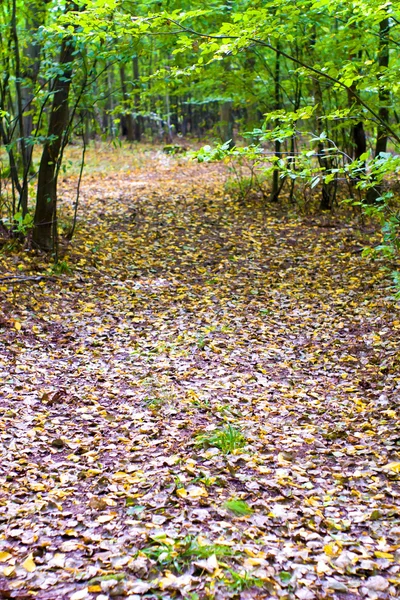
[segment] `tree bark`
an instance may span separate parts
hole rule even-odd
[[[140,103],[139,80],[139,60],[137,54],[133,59],[133,72],[135,89],[134,96],[135,119],[134,122],[134,137],[136,141],[141,142],[141,118],[139,114],[140,108]]]
[[[233,148],[235,144],[234,140],[233,127],[234,123],[232,113],[232,102],[228,100],[223,102],[220,107],[220,132],[221,138],[224,143],[229,141],[229,148]]]
[[[32,104],[35,97],[35,87],[40,69],[40,62],[41,46],[37,40],[35,40],[35,36],[40,26],[44,24],[46,16],[46,7],[50,0],[43,0],[44,7],[40,7],[34,3],[28,5],[25,27],[28,32],[28,37],[29,41],[24,51],[25,60],[27,64],[23,71],[23,83],[21,91],[22,98],[23,124],[25,140],[25,151],[26,155],[25,160],[28,171],[32,168],[32,155],[34,146],[30,138],[33,132],[33,108]]]
[[[375,157],[379,156],[379,154],[387,151],[388,135],[388,130],[384,124],[388,124],[389,120],[389,114],[390,92],[387,87],[380,82],[384,71],[389,67],[389,37],[390,25],[389,18],[384,18],[379,25],[379,40],[378,63],[379,68],[378,83],[379,87],[378,91],[379,107],[378,113],[380,121],[377,127],[377,135],[375,151]],[[372,204],[381,196],[382,190],[382,185],[375,185],[368,190],[366,199],[368,203]]]
[[[379,43],[379,51],[378,62],[380,74],[378,78],[382,78],[382,72],[388,68],[389,64],[389,17],[380,22]],[[389,119],[389,113],[390,93],[386,86],[382,85],[379,85],[379,116],[384,123],[388,123]],[[388,132],[386,128],[380,123],[377,130],[377,138],[375,152],[375,156],[378,156],[380,152],[387,152]]]
[[[18,209],[21,209],[23,217],[27,214],[28,208],[28,171],[27,154],[24,125],[23,111],[24,113],[21,79],[22,81],[21,62],[21,58],[19,46],[19,40],[17,28],[17,23],[16,10],[17,12],[16,0],[13,0],[12,5],[11,26],[14,49],[15,63],[15,81],[16,93],[17,115],[18,127],[21,151],[22,173],[22,179],[20,195]]]
[[[63,71],[62,75],[58,75],[54,83],[54,94],[52,107],[49,119],[47,139],[44,145],[39,169],[36,204],[32,242],[34,246],[48,252],[55,249],[57,233],[56,213],[57,207],[57,181],[58,165],[62,149],[63,141],[68,125],[69,114],[68,102],[72,73],[72,64],[74,48],[72,39],[67,38],[62,41],[59,64]]]
[[[129,112],[124,112],[121,116],[122,134],[125,135],[127,141],[131,142],[135,140],[134,129],[134,125],[132,113],[129,104],[129,95],[127,90],[126,77],[124,65],[121,64],[120,69],[120,76],[124,110]]]
[[[275,111],[280,110],[281,106],[280,99],[280,51],[279,53],[280,46],[279,41],[277,47],[278,51],[275,56],[274,90],[274,107]],[[281,188],[279,184],[279,170],[277,166],[276,166],[273,172],[272,187],[271,194],[271,198],[270,198],[272,202],[278,202],[280,190]],[[281,157],[281,142],[277,139],[274,144],[275,160],[279,160]]]

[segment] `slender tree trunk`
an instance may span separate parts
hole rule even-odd
[[[367,148],[366,141],[366,136],[365,131],[363,127],[363,123],[359,121],[353,128],[352,134],[354,146],[354,158],[357,160],[365,153]]]
[[[389,21],[389,17],[380,22],[379,45],[379,53],[378,62],[380,74],[380,79],[382,76],[382,71],[387,69],[389,65],[389,30],[390,26]],[[379,85],[379,116],[384,123],[388,123],[389,119],[389,113],[390,93],[388,89],[385,85]],[[388,132],[386,128],[380,123],[377,130],[377,139],[376,143],[375,156],[378,156],[380,152],[387,152]]]
[[[114,107],[114,87],[113,66],[109,65],[107,69],[107,108],[109,115],[109,119],[108,123],[109,125],[108,129],[108,133],[111,138],[114,138],[115,134],[116,134],[113,113]]]
[[[23,124],[25,139],[25,151],[26,155],[25,159],[26,165],[28,171],[32,169],[32,165],[33,143],[29,143],[34,129],[33,120],[33,101],[35,97],[35,87],[39,73],[40,67],[41,44],[34,38],[40,26],[44,24],[46,16],[46,6],[50,0],[43,0],[44,7],[40,7],[36,4],[28,4],[27,11],[27,16],[25,26],[28,33],[28,42],[24,52],[25,59],[27,63],[23,73],[23,82],[21,91],[23,115]]]
[[[293,134],[290,139],[290,157],[289,161],[291,171],[296,171],[296,134]],[[296,73],[295,94],[295,98],[294,111],[296,112],[300,108],[302,96],[302,89],[301,80]],[[294,203],[294,197],[295,185],[296,179],[292,177],[290,185],[289,198],[290,203]],[[299,54],[299,48],[296,42],[296,56],[300,55]]]
[[[336,195],[336,188],[337,184],[335,180],[328,183],[324,181],[322,183],[322,191],[320,205],[320,210],[325,211],[332,210]],[[322,171],[322,177],[324,177],[330,173],[332,168],[332,163],[329,154],[325,149],[323,142],[321,140],[318,144],[318,161]],[[317,81],[315,94],[316,96],[316,100],[320,107],[323,113],[323,101],[322,92],[319,81]],[[321,135],[323,131],[322,119],[317,119],[318,134]]]
[[[379,109],[378,113],[381,120],[377,128],[377,135],[375,151],[375,157],[379,156],[379,154],[387,151],[388,135],[388,130],[382,123],[389,123],[389,114],[390,92],[385,84],[382,85],[379,80],[378,98],[379,100]],[[390,25],[389,18],[384,18],[379,25],[379,46],[378,61],[379,71],[378,78],[380,81],[389,64],[389,37]],[[367,195],[367,203],[374,203],[381,196],[382,190],[382,186],[378,184],[368,190]]]
[[[232,106],[232,102],[228,100],[223,102],[220,107],[220,132],[221,138],[224,143],[229,141],[229,147],[233,148],[235,144],[234,142],[233,125]]]
[[[275,56],[274,90],[274,108],[276,111],[281,109],[280,94],[280,53],[279,51],[280,45],[278,41],[277,48],[278,51]],[[271,196],[270,198],[272,202],[278,202],[279,198],[280,189],[279,180],[279,169],[276,167],[273,172]],[[275,158],[276,161],[281,158],[281,144],[280,140],[276,140],[274,144]]]
[[[133,59],[133,73],[135,89],[134,96],[135,119],[134,122],[134,139],[139,142],[141,141],[141,118],[139,114],[140,110],[140,102],[139,81],[140,77],[139,68],[139,60],[137,54]]]
[[[61,153],[63,140],[68,124],[68,101],[72,72],[71,62],[72,63],[74,47],[71,39],[64,39],[62,43],[59,63],[63,73],[57,77],[54,83],[55,91],[49,121],[47,140],[44,146],[40,163],[38,178],[36,206],[34,221],[33,237],[32,239],[34,246],[45,251],[50,251],[55,248],[57,225],[56,220],[57,198],[57,168]]]
[[[12,5],[11,25],[14,49],[15,63],[15,78],[17,109],[17,117],[21,151],[22,167],[22,182],[18,210],[20,208],[24,217],[28,210],[28,172],[29,166],[27,160],[27,153],[25,136],[23,112],[24,112],[23,104],[22,87],[21,83],[22,79],[21,64],[21,60],[16,18],[16,10],[17,12],[16,0],[13,0]]]
[[[123,135],[125,135],[127,141],[131,142],[135,140],[134,131],[134,125],[132,113],[129,104],[129,96],[127,90],[126,77],[124,65],[121,64],[120,69],[120,73],[121,87],[123,96],[123,100],[124,110],[129,112],[124,112],[121,116],[121,122],[123,130]]]

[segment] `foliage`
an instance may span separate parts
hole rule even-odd
[[[224,505],[224,507],[235,515],[238,516],[250,516],[253,512],[252,508],[248,505],[245,501],[236,499],[228,500]]]
[[[241,431],[229,424],[228,426],[222,429],[212,431],[208,433],[198,435],[196,438],[196,444],[206,447],[214,447],[220,449],[223,454],[231,454],[245,446],[246,442],[246,439]]]
[[[176,136],[214,136],[223,142],[196,153],[199,160],[229,160],[235,181],[232,189],[243,202],[256,190],[264,202],[278,200],[285,185],[290,187],[290,204],[294,204],[310,188],[314,195],[321,193],[321,208],[330,210],[336,207],[342,179],[352,186],[351,174],[368,144],[376,149],[367,159],[369,179],[372,189],[389,180],[398,172],[391,145],[399,146],[400,134],[396,118],[400,62],[397,57],[399,9],[396,3],[383,4],[375,0],[354,3],[335,0],[290,2],[275,0],[262,7],[251,2],[216,3],[206,9],[200,1],[187,5],[173,1],[166,7],[143,1],[135,4],[92,0],[63,5],[30,1],[23,11],[19,0],[7,0],[1,7],[0,28],[4,39],[0,59],[4,76],[0,93],[1,137],[9,161],[8,176],[12,180],[13,196],[11,223],[15,212],[34,214],[32,244],[58,255],[58,229],[49,222],[58,219],[56,192],[51,188],[51,217],[45,217],[46,193],[41,185],[33,187],[37,161],[43,178],[47,167],[54,169],[55,188],[62,165],[65,144],[74,135],[88,140],[99,135],[118,143],[123,135],[131,142],[145,136],[166,141],[165,151],[178,153],[183,145],[176,143]],[[62,124],[56,89],[63,85],[69,118]],[[255,145],[232,147],[239,136],[249,137]],[[265,178],[272,178],[272,194],[266,193]],[[46,148],[58,149],[51,161],[46,154]],[[266,168],[260,180],[258,165],[260,159]],[[311,134],[311,149],[306,141]],[[66,60],[65,49],[72,55]]]

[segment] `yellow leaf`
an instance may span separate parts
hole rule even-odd
[[[341,549],[340,548],[336,543],[332,542],[330,542],[324,546],[324,551],[327,556],[333,557],[337,556],[341,553]]]
[[[15,567],[13,566],[8,566],[4,568],[3,571],[4,576],[8,577],[9,576],[15,571]]]
[[[172,584],[172,586],[176,583],[177,577],[170,572],[171,571],[166,571],[165,577],[162,577],[159,582],[159,586],[162,590],[171,586]]]
[[[85,476],[88,477],[92,477],[101,473],[102,471],[98,469],[87,469],[89,470],[85,471]]]
[[[291,463],[291,458],[289,454],[285,452],[279,452],[278,456],[277,457],[278,464],[282,466],[286,466]]]
[[[263,565],[266,561],[264,560],[266,559],[253,557],[251,558],[246,558],[244,562],[245,567],[251,567]]]
[[[196,540],[198,545],[201,546],[205,546],[210,544],[209,540],[206,538],[200,535],[196,538]]]
[[[65,535],[68,535],[70,537],[78,537],[78,534],[75,529],[71,528],[64,531]]]
[[[3,551],[1,552],[0,553],[0,562],[5,562],[12,558],[12,554],[8,552]]]
[[[31,490],[36,492],[43,491],[46,489],[44,484],[38,483],[31,483],[30,486]]]
[[[190,497],[193,498],[207,497],[208,496],[208,492],[207,491],[203,486],[198,486],[192,485],[188,487],[187,491]]]
[[[176,495],[181,498],[186,498],[188,494],[185,488],[178,488],[176,491]]]
[[[394,555],[387,552],[379,551],[375,551],[374,553],[377,558],[380,558],[392,560],[394,559]]]
[[[101,523],[105,523],[109,522],[114,519],[115,515],[102,515],[97,518],[97,522]]]
[[[117,472],[113,474],[113,479],[118,480],[123,480],[129,478],[129,476],[127,473],[120,471]]]
[[[36,569],[36,565],[33,558],[33,554],[31,553],[25,560],[22,564],[22,567],[28,572],[32,572]]]
[[[20,322],[19,321],[15,321],[14,324],[14,328],[18,331],[20,331],[22,326]]]
[[[102,591],[101,586],[97,584],[98,585],[92,585],[88,586],[88,592],[93,593],[101,592]]]
[[[389,472],[397,474],[400,473],[400,462],[391,462],[384,466],[382,470],[386,471],[384,472]]]

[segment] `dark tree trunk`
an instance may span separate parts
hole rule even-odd
[[[274,107],[275,111],[280,110],[281,106],[280,99],[280,62],[279,41],[277,47],[278,51],[275,57],[274,89]],[[272,202],[278,202],[279,198],[280,189],[279,180],[279,170],[276,165],[276,167],[273,172],[272,187],[271,194],[271,198],[270,198]],[[281,142],[277,139],[274,144],[275,160],[279,160],[281,157]]]
[[[23,112],[24,114],[22,87],[21,57],[20,54],[16,12],[17,10],[16,0],[13,0],[12,5],[11,26],[14,49],[15,63],[15,80],[16,92],[17,114],[19,137],[19,141],[21,149],[22,167],[22,181],[18,209],[21,209],[23,217],[27,214],[28,208],[28,172],[29,166],[27,160],[27,153],[24,124]]]
[[[127,141],[131,142],[135,140],[134,129],[134,123],[133,118],[129,104],[129,97],[127,89],[125,70],[124,66],[122,64],[120,67],[120,74],[121,86],[123,97],[123,103],[124,109],[128,112],[124,112],[121,116],[122,133],[126,138]]]
[[[381,76],[383,70],[387,69],[389,65],[389,19],[387,18],[380,22],[379,45],[379,55],[378,60],[380,75]],[[379,85],[379,116],[384,123],[388,123],[389,119],[389,113],[390,93],[386,86]],[[387,129],[380,123],[377,130],[377,139],[376,143],[375,156],[378,156],[380,152],[386,152],[387,149],[388,135]]]
[[[357,161],[366,151],[367,146],[366,143],[366,136],[365,131],[363,127],[363,123],[360,122],[354,126],[353,129],[354,156]]]
[[[26,21],[25,25],[27,33],[28,42],[24,52],[26,63],[23,74],[23,82],[21,92],[22,98],[23,120],[23,125],[25,140],[25,164],[28,171],[32,168],[32,162],[33,144],[29,142],[34,129],[32,103],[34,99],[34,90],[40,70],[40,64],[41,44],[34,38],[40,26],[44,24],[46,15],[46,6],[50,0],[44,0],[42,8],[36,4],[28,4]]]
[[[381,120],[377,128],[377,135],[375,151],[375,157],[379,156],[379,154],[387,151],[388,135],[387,129],[383,123],[387,124],[389,120],[389,113],[390,93],[387,87],[379,83],[378,97],[379,99],[379,109],[378,113]],[[389,65],[389,34],[390,26],[389,17],[381,21],[379,25],[379,50],[378,59],[379,73],[378,78],[381,79],[383,71],[387,69]],[[367,203],[373,203],[381,196],[382,190],[382,186],[378,184],[368,190],[367,195]]]
[[[134,96],[135,119],[134,120],[134,139],[139,142],[141,141],[141,131],[142,127],[141,118],[139,114],[140,108],[140,103],[139,80],[140,76],[139,69],[139,60],[137,54],[133,59],[133,73],[135,89]]]
[[[233,148],[235,144],[234,139],[233,127],[234,123],[232,112],[232,102],[228,100],[222,103],[220,107],[220,132],[221,138],[224,143],[229,141],[229,148]]]
[[[50,251],[55,248],[57,225],[56,220],[57,198],[57,184],[58,164],[60,159],[64,137],[68,126],[69,113],[68,108],[68,101],[72,72],[71,62],[72,63],[74,47],[71,39],[63,39],[59,64],[63,71],[62,75],[58,75],[54,83],[55,91],[49,121],[47,140],[44,146],[40,163],[38,178],[36,206],[32,241],[34,246],[45,251]]]

